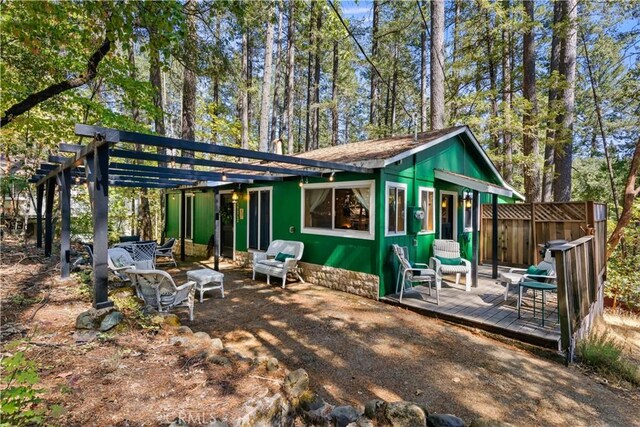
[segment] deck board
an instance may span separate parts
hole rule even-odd
[[[523,298],[524,303],[521,309],[521,318],[518,318],[517,307],[517,298],[514,292],[510,292],[508,300],[504,302],[504,286],[491,279],[489,266],[479,266],[478,287],[466,293],[464,284],[456,285],[445,278],[440,293],[440,305],[436,304],[435,289],[429,297],[428,287],[416,286],[412,291],[404,293],[402,302],[399,301],[399,294],[388,295],[381,300],[397,305],[403,306],[423,314],[476,327],[534,344],[557,349],[560,338],[560,330],[557,321],[557,299],[555,293],[547,292],[545,308],[545,326],[541,327],[541,296],[538,292],[535,319],[533,315],[533,301],[531,292]]]

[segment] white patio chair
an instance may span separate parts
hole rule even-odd
[[[505,291],[504,300],[506,301],[508,298],[509,289],[511,285],[518,285],[523,281],[531,280],[532,281],[554,283],[557,278],[556,273],[555,260],[551,254],[551,250],[546,250],[544,259],[535,268],[536,270],[544,272],[543,274],[533,274],[539,272],[528,273],[529,269],[519,268],[512,268],[507,272],[501,272],[498,281],[505,285]]]
[[[189,281],[177,287],[170,275],[166,272],[159,270],[150,270],[128,269],[126,273],[136,288],[138,295],[142,298],[146,305],[150,305],[162,312],[168,311],[173,308],[180,307],[187,307],[189,310],[189,319],[193,322],[193,313],[195,297],[195,281]]]
[[[129,282],[129,277],[125,273],[125,271],[132,268],[136,268],[136,264],[129,253],[125,249],[117,247],[119,248],[112,248],[108,249],[108,256],[107,258],[109,270],[119,279],[124,282]]]
[[[401,302],[406,285],[409,284],[409,289],[412,287],[414,283],[428,283],[429,287],[429,294],[431,297],[431,289],[435,276],[435,272],[431,269],[428,268],[427,264],[421,263],[415,263],[412,265],[409,261],[406,255],[408,251],[404,248],[394,243],[392,247],[395,254],[398,259],[399,263],[396,285],[396,293],[398,293],[398,288],[400,288],[400,292],[399,301]],[[436,302],[439,306],[439,290],[436,283]]]
[[[445,274],[456,274],[456,285],[459,284],[461,274],[465,274],[465,290],[470,293],[471,287],[471,262],[460,257],[460,246],[458,242],[452,240],[436,239],[433,244],[433,255],[430,259],[430,267],[436,271],[436,284],[437,288],[441,288],[442,276]]]
[[[157,246],[155,255],[156,259],[156,264],[158,263],[157,258],[160,257],[165,258],[169,258],[169,262],[168,260],[167,263],[173,263],[174,266],[177,267],[177,264],[174,257],[173,252],[174,247],[176,242],[176,238],[171,238],[162,245]]]
[[[157,245],[156,241],[150,241],[146,242],[135,242],[133,245],[133,259],[136,264],[136,268],[140,269],[153,270],[155,269],[155,257]]]

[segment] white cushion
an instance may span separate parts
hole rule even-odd
[[[258,264],[262,264],[267,266],[279,268],[282,268],[284,264],[280,261],[276,261],[275,259],[267,259],[269,260],[264,260],[258,261]]]

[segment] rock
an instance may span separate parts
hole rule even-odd
[[[277,358],[273,357],[272,357],[267,361],[266,366],[267,371],[271,372],[276,371],[279,367],[279,362]]]
[[[189,339],[183,336],[174,336],[169,338],[169,343],[170,345],[181,346],[185,346],[189,344]]]
[[[284,386],[285,391],[290,397],[298,399],[302,394],[308,390],[309,386],[309,378],[308,374],[304,369],[300,368],[300,369],[291,372],[285,377]]]
[[[98,329],[100,326],[103,319],[112,312],[116,311],[114,307],[110,307],[98,310],[92,308],[79,314],[76,320],[76,329]]]
[[[180,418],[176,418],[168,427],[188,427],[188,425],[185,421]]]
[[[425,427],[427,416],[423,408],[412,402],[406,402],[402,401],[400,402],[388,403],[384,410],[384,419],[393,426],[404,427]]]
[[[73,337],[76,343],[87,343],[91,342],[96,339],[98,335],[98,331],[94,330],[79,330],[74,332]]]
[[[384,400],[374,399],[366,402],[364,411],[364,415],[369,418],[373,420],[384,419],[384,415],[386,408],[387,404]]]
[[[479,418],[472,421],[469,427],[513,427],[513,425],[509,423],[497,420],[490,419],[486,418]]]
[[[360,416],[356,421],[346,426],[349,427],[374,427],[374,425],[372,421],[368,418],[364,416]]]
[[[336,427],[346,427],[347,425],[356,421],[360,415],[356,409],[348,405],[343,406],[338,406],[333,409],[330,415],[331,419],[335,424]]]
[[[458,417],[450,414],[432,414],[427,417],[427,427],[465,427],[464,421]]]
[[[231,364],[231,362],[229,358],[222,356],[216,355],[212,355],[214,356],[209,356],[207,360],[211,363],[218,365],[225,366],[227,366]]]
[[[103,332],[107,331],[114,327],[121,322],[124,318],[123,314],[118,311],[113,311],[106,315],[102,320],[100,324],[99,331]]]
[[[143,315],[152,317],[161,314],[155,308],[149,305],[147,305],[143,307],[141,311]]]
[[[333,406],[325,402],[321,397],[314,393],[308,391],[301,396],[299,400],[299,404],[301,411],[301,415],[306,425],[321,426],[328,426],[332,420],[332,412],[334,408]]]
[[[225,422],[219,420],[215,420],[207,424],[206,427],[228,427],[228,424]]]
[[[211,338],[208,333],[201,331],[193,334],[193,338],[204,341],[210,341],[211,339]]]
[[[313,411],[318,409],[324,406],[325,404],[324,400],[320,396],[315,393],[309,393],[303,397],[305,398],[300,399],[300,407],[305,411]]]
[[[180,326],[176,331],[177,334],[180,335],[189,335],[193,334],[192,329],[187,326]]]
[[[211,345],[214,349],[219,350],[223,350],[224,348],[224,346],[221,339],[219,338],[215,338],[211,339]]]
[[[234,423],[236,427],[271,426],[278,426],[289,425],[293,422],[291,413],[283,397],[279,392],[274,395],[256,399],[252,399],[245,404],[241,411],[245,415]]]
[[[167,313],[167,314],[163,316],[163,324],[168,326],[179,327],[181,324],[180,320],[178,316],[174,314]]]

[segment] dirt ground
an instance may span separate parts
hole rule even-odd
[[[189,323],[186,311],[177,311],[184,325],[222,339],[228,349],[248,357],[275,356],[282,365],[274,374],[248,363],[236,362],[226,367],[190,361],[184,350],[167,345],[167,337],[136,329],[109,335],[89,344],[77,345],[72,338],[75,316],[90,306],[87,297],[79,293],[76,281],[55,279],[55,266],[43,264],[40,256],[21,260],[20,250],[8,256],[5,246],[0,273],[2,280],[2,324],[25,325],[24,335],[30,339],[27,354],[41,366],[40,375],[49,402],[62,404],[67,411],[62,420],[64,425],[157,425],[188,413],[196,426],[199,415],[214,416],[229,420],[239,414],[240,404],[248,398],[275,392],[286,369],[304,368],[309,372],[312,388],[331,403],[362,407],[368,399],[407,400],[423,403],[433,412],[455,414],[468,421],[480,416],[499,419],[518,425],[627,426],[640,425],[640,390],[610,385],[576,366],[568,368],[546,353],[536,351],[393,306],[309,284],[290,283],[284,291],[280,286],[250,280],[251,272],[225,263],[225,299],[213,290],[202,303],[196,302],[195,320]],[[638,351],[639,324],[625,324],[624,329],[632,351]],[[198,265],[185,265],[171,272],[178,277]]]

